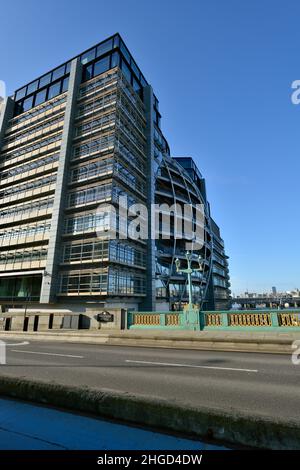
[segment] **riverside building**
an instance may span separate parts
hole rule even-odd
[[[204,309],[228,309],[230,296],[228,263],[219,229],[211,216],[203,177],[190,157],[172,158],[168,144],[161,130],[161,117],[157,98],[120,36],[116,34],[18,89],[1,107],[0,129],[0,301],[3,312],[25,312],[27,317],[34,314],[33,328],[38,329],[38,315],[49,317],[49,328],[67,317],[80,327],[98,327],[97,314],[103,311],[113,313],[115,325],[122,325],[122,309],[159,310],[180,309],[187,301],[186,278],[175,271],[175,259],[179,257],[184,262],[185,250],[184,240],[178,240],[171,229],[170,239],[132,239],[118,236],[125,228],[118,218],[112,219],[112,208],[126,198],[128,205],[143,204],[150,209],[147,224],[150,232],[152,224],[150,205],[157,203],[204,205],[204,244],[196,254],[202,257],[203,271],[195,273],[193,280],[194,300]],[[112,229],[118,234],[113,240],[109,235]]]

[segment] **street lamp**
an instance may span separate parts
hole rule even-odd
[[[188,282],[188,286],[189,302],[188,306],[189,308],[193,308],[192,295],[192,281],[191,276],[193,272],[202,271],[203,271],[203,261],[201,255],[198,256],[198,260],[199,268],[192,268],[191,265],[192,258],[192,254],[189,250],[186,253],[187,264],[187,268],[185,269],[181,269],[180,266],[180,261],[178,258],[175,260],[176,272],[179,273],[183,273],[187,274]]]
[[[199,268],[192,268],[191,264],[192,262],[192,253],[189,251],[186,252],[187,268],[184,269],[180,268],[180,261],[178,258],[175,260],[176,272],[181,273],[187,274],[188,284],[188,288],[189,302],[187,308],[185,308],[186,318],[186,325],[195,325],[195,329],[199,323],[199,311],[194,309],[192,291],[192,273],[194,272],[203,271],[203,260],[200,254],[197,260],[198,260]]]

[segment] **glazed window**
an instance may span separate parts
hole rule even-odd
[[[25,99],[23,103],[23,110],[24,112],[32,108],[33,102],[33,97],[28,97],[30,98]]]
[[[30,83],[27,87],[27,95],[31,94],[32,93],[37,90],[38,86],[38,80],[37,80],[34,82]]]
[[[109,57],[104,57],[106,58],[101,59],[94,64],[94,73],[93,75],[94,77],[110,69],[109,61]]]
[[[98,46],[97,48],[96,57],[98,57],[104,54],[109,51],[113,48],[112,39],[106,41]]]
[[[39,85],[40,88],[47,85],[51,82],[51,73],[47,73],[49,74],[43,76],[43,77],[40,78]]]
[[[81,57],[81,62],[83,65],[88,63],[95,59],[95,57],[96,51],[94,47],[93,49],[92,49],[88,51],[84,54]]]
[[[36,106],[42,103],[46,100],[46,92],[47,90],[45,89],[41,91],[36,94],[35,102],[35,106]]]
[[[52,72],[52,81],[56,81],[55,80],[62,77],[65,73],[65,65],[62,66],[56,69]]]
[[[59,83],[53,84],[53,85],[49,87],[48,98],[49,99],[53,98],[58,95],[60,94],[61,82],[57,82]]]

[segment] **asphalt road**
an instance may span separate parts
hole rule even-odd
[[[28,344],[16,346],[17,341],[10,340],[7,346],[7,365],[0,365],[0,374],[29,378],[46,379],[62,384],[83,386],[127,392],[145,396],[166,398],[173,403],[184,403],[195,406],[205,406],[230,411],[238,411],[253,415],[276,417],[300,422],[300,365],[294,365],[289,355],[202,351],[112,346],[102,345],[68,344],[32,341]]]

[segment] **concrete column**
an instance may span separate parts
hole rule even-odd
[[[154,99],[152,87],[149,85],[144,88],[144,102],[146,109],[146,118],[147,122],[146,131],[146,137],[147,141],[146,148],[147,157],[146,180],[147,194],[148,222],[148,234],[146,260],[146,297],[142,307],[144,310],[155,311],[156,299],[155,266],[155,241],[151,236],[152,224],[154,224],[151,215],[151,208],[155,201],[155,186],[154,163]]]
[[[39,316],[38,331],[48,331],[49,323],[49,314],[42,315],[40,314]]]
[[[11,321],[11,325],[10,329],[13,331],[23,331],[24,321],[24,315],[21,314],[21,315],[12,316]]]
[[[73,133],[73,126],[78,90],[81,80],[81,64],[77,58],[72,61],[71,67],[67,100],[66,104],[65,115],[58,169],[57,173],[57,177],[49,240],[47,261],[42,283],[40,302],[46,304],[55,301],[55,296],[59,287],[58,271],[58,267],[61,245],[60,241],[64,223],[64,218],[65,197],[67,189],[68,175],[68,169],[69,157],[71,152]]]

